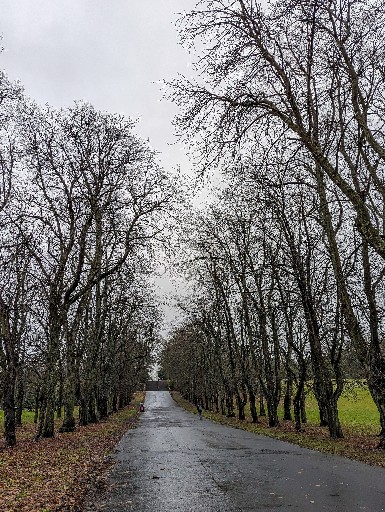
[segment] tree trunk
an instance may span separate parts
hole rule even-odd
[[[319,412],[319,425],[320,427],[324,427],[328,426],[327,412],[326,407],[325,400],[323,400],[322,391],[321,385],[319,384],[318,380],[314,379],[314,384],[313,389],[314,395],[317,401]]]
[[[310,261],[310,253],[306,253],[306,265],[303,258],[299,253],[295,242],[290,223],[281,211],[285,236],[289,246],[292,258],[292,262],[305,316],[309,339],[311,360],[314,378],[316,396],[320,411],[320,417],[327,421],[329,431],[331,438],[339,438],[343,437],[338,415],[337,402],[334,395],[333,384],[322,350],[322,346],[320,336],[320,332],[311,285],[308,278]]]
[[[214,411],[215,413],[219,413],[219,397],[218,393],[215,393],[215,396],[213,397]]]
[[[54,424],[55,410],[56,402],[55,398],[56,376],[54,371],[50,365],[50,370],[46,371],[46,376],[44,380],[41,392],[40,410],[39,421],[37,432],[35,437],[37,440],[41,438],[53,438],[55,433]]]
[[[23,372],[20,365],[17,373],[16,396],[16,426],[22,426],[22,416],[24,400],[25,389],[24,388],[24,377]]]
[[[114,413],[118,412],[118,398],[116,393],[114,393],[112,399],[112,413]]]
[[[76,424],[74,414],[76,393],[77,381],[77,377],[78,373],[76,368],[75,351],[75,337],[78,331],[75,326],[75,332],[69,330],[67,325],[66,334],[66,362],[64,382],[63,386],[64,404],[64,417],[62,425],[60,428],[60,432],[74,432],[76,429]],[[76,323],[76,318],[74,322]]]
[[[95,391],[92,387],[90,382],[86,383],[81,391],[80,401],[79,416],[79,425],[84,426],[90,423],[97,423],[96,405],[95,398]]]
[[[68,372],[65,378],[64,387],[64,418],[63,423],[59,430],[61,432],[74,432],[76,429],[76,424],[74,415],[75,403],[76,378],[73,371],[68,371]]]
[[[39,423],[36,435],[36,439],[43,438],[50,438],[54,437],[55,431],[54,421],[55,417],[56,400],[57,368],[60,352],[60,340],[64,314],[63,307],[60,302],[52,299],[50,306],[49,326],[50,326],[47,354],[46,366],[41,391],[41,398]]]
[[[103,420],[107,419],[108,415],[108,399],[106,395],[103,394],[98,397],[97,402],[97,408],[98,412],[99,420]]]
[[[59,379],[58,392],[57,400],[56,415],[59,420],[62,416],[63,397],[64,393],[64,387],[63,378],[61,373],[60,371],[60,377]]]
[[[264,375],[260,377],[260,382],[266,401],[268,417],[268,422],[270,427],[275,427],[279,425],[278,408],[280,389],[279,377],[277,374],[277,361],[272,362],[269,347],[269,341],[267,331],[267,321],[261,289],[259,289],[260,303],[260,307],[258,313],[263,359],[263,365]],[[273,333],[274,349],[275,347],[275,336]],[[273,327],[274,332],[274,321],[272,321]]]
[[[306,419],[305,398],[304,388],[306,380],[306,364],[303,357],[302,353],[298,351],[298,355],[300,359],[300,364],[299,362],[300,369],[298,379],[297,387],[293,402],[294,408],[294,412],[295,428],[298,432],[302,430],[302,423],[306,423]]]
[[[339,419],[338,413],[337,400],[330,399],[330,403],[328,409],[327,407],[329,433],[331,438],[334,439],[342,438],[343,436],[342,430]],[[334,392],[333,395],[334,397]]]
[[[34,421],[33,419],[34,424],[38,424],[40,406],[41,398],[41,390],[40,386],[38,386],[35,391],[35,400],[34,417]]]
[[[295,428],[298,432],[302,431],[301,418],[301,406],[300,402],[301,398],[301,391],[302,390],[298,389],[296,394],[295,394],[293,402],[294,414]]]
[[[237,391],[236,395],[238,411],[238,419],[242,421],[245,420],[245,403],[239,392]]]
[[[95,391],[92,391],[88,398],[88,403],[87,407],[88,411],[88,422],[91,423],[97,423],[98,419],[96,411],[96,404]]]
[[[18,358],[16,350],[16,341],[12,333],[11,329],[9,313],[9,308],[0,295],[0,352],[3,374],[3,398],[4,420],[4,434],[6,446],[11,447],[16,444],[16,429],[15,406],[15,393],[17,373],[17,366]]]
[[[226,401],[224,396],[221,396],[220,403],[221,411],[221,413],[224,417],[226,414]]]
[[[264,395],[262,390],[259,395],[259,415],[263,417],[267,416],[266,415],[265,405],[264,400]]]
[[[305,392],[302,392],[300,399],[300,403],[301,419],[302,424],[306,424],[307,422],[306,403],[306,396]]]
[[[273,400],[271,401],[267,400],[268,418],[269,423],[269,427],[275,427],[279,426],[278,410],[276,405]]]
[[[40,403],[40,407],[39,422],[36,435],[36,439],[54,437],[54,421],[55,401],[53,395],[55,387],[52,382],[52,378],[47,377],[47,383],[43,386],[42,391],[42,395]]]
[[[284,415],[283,419],[289,421],[293,420],[292,419],[291,409],[292,403],[293,383],[291,375],[287,377],[286,383],[284,401]]]
[[[3,386],[3,398],[4,420],[4,431],[5,443],[7,447],[12,447],[16,445],[16,429],[15,406],[15,392],[16,370],[12,365],[8,365],[7,371],[5,372]]]
[[[227,417],[235,417],[233,400],[233,396],[231,392],[227,392],[226,397],[226,403]]]
[[[250,411],[253,423],[258,423],[258,415],[256,405],[256,396],[252,387],[248,386],[249,399],[250,407]]]
[[[293,326],[287,326],[287,329],[291,332],[285,336],[288,340],[288,347],[287,352],[285,357],[286,377],[287,375],[286,381],[284,401],[284,414],[283,419],[287,421],[291,421],[292,419],[291,406],[292,408],[293,384],[293,372],[291,368],[292,358],[293,344],[294,344],[291,330]],[[287,311],[284,312],[287,320],[289,316]],[[291,322],[291,318],[289,321]]]
[[[82,396],[80,400],[79,415],[79,425],[82,426],[86,426],[88,423],[88,413],[87,400]]]

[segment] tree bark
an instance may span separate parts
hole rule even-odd
[[[19,365],[17,374],[16,395],[16,426],[22,426],[22,416],[25,390],[24,385],[24,376],[23,371],[21,366]]]
[[[8,366],[3,383],[3,398],[4,420],[4,431],[5,443],[7,447],[12,447],[16,445],[16,429],[15,406],[15,391],[16,369]]]
[[[11,329],[9,308],[0,295],[0,359],[3,371],[3,398],[4,420],[4,436],[6,446],[11,447],[16,445],[16,429],[15,406],[15,392],[17,373],[17,362],[16,341]],[[4,353],[2,347],[4,345]]]
[[[248,390],[250,407],[250,411],[253,423],[257,423],[259,422],[256,404],[256,396],[252,387],[248,385]]]
[[[284,404],[284,414],[283,419],[287,421],[291,421],[292,419],[291,408],[292,404],[293,382],[292,376],[289,373],[287,376],[285,389]]]

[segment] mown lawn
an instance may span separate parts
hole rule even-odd
[[[319,414],[317,404],[313,394],[309,392],[306,400],[307,424],[303,426],[303,432],[296,432],[292,421],[280,421],[280,427],[268,428],[266,417],[261,417],[258,424],[252,424],[248,407],[246,407],[246,421],[241,421],[208,411],[204,411],[203,416],[211,420],[237,428],[279,439],[322,452],[336,454],[371,464],[385,467],[385,450],[378,449],[379,415],[375,405],[365,385],[354,385],[349,383],[339,401],[339,415],[344,434],[344,439],[333,440],[329,438],[328,428],[319,427]],[[180,394],[176,392],[171,393],[176,402],[187,410],[195,414],[196,406],[182,398]],[[279,409],[279,417],[283,418],[283,408],[282,405]]]
[[[36,428],[33,422],[33,413],[26,412],[24,426],[18,429],[18,445],[10,449],[0,445],[0,512],[75,512],[81,510],[82,499],[90,487],[110,463],[108,455],[126,430],[135,426],[138,415],[139,403],[144,400],[144,393],[137,393],[128,407],[109,417],[106,421],[78,428],[75,433],[57,433],[55,439],[45,439],[37,442],[33,440]]]

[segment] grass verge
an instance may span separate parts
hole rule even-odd
[[[385,451],[377,448],[379,440],[376,434],[376,427],[366,425],[343,424],[344,438],[336,440],[330,439],[327,428],[320,427],[310,420],[304,427],[304,432],[297,433],[292,421],[281,421],[280,427],[269,428],[265,417],[260,418],[260,423],[252,424],[250,416],[243,421],[233,418],[229,418],[218,413],[203,411],[203,417],[210,420],[236,428],[263,435],[325,453],[335,454],[370,464],[385,467]],[[197,414],[196,407],[185,399],[176,391],[171,392],[174,401],[188,411]]]
[[[13,448],[0,448],[0,512],[75,512],[81,510],[81,504],[85,495],[98,478],[110,464],[109,454],[125,432],[136,425],[138,415],[139,403],[144,401],[144,393],[136,393],[130,405],[102,422],[78,428],[75,433],[57,433],[55,439],[45,439],[37,442],[32,440],[35,433],[36,425],[29,423],[18,429],[18,445]]]

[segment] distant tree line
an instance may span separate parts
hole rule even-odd
[[[385,164],[385,107],[384,42],[385,2],[373,0],[281,0],[264,9],[254,0],[206,0],[181,20],[181,35],[186,44],[197,44],[199,80],[182,79],[172,84],[172,96],[183,111],[176,121],[182,135],[199,157],[203,169],[220,169],[228,182],[207,209],[185,216],[181,238],[184,242],[180,264],[191,284],[191,294],[180,300],[187,319],[170,337],[163,354],[163,367],[178,389],[192,400],[202,400],[205,405],[231,415],[235,398],[240,420],[244,417],[244,405],[249,401],[253,422],[258,420],[257,398],[263,394],[270,426],[278,425],[278,405],[283,398],[286,420],[293,416],[297,430],[301,430],[304,418],[304,384],[310,381],[319,407],[321,424],[328,426],[332,438],[343,437],[338,412],[338,401],[348,376],[364,377],[380,415],[380,446],[385,447]]]
[[[1,381],[0,398],[4,414],[6,446],[16,444],[16,426],[20,424],[24,407],[35,410],[36,438],[54,436],[54,415],[63,416],[61,431],[75,430],[74,406],[79,406],[79,424],[84,425],[101,419],[129,402],[132,392],[145,380],[152,361],[152,351],[158,340],[160,314],[150,282],[154,245],[161,235],[166,212],[174,200],[174,185],[158,164],[155,152],[133,133],[134,123],[120,116],[98,111],[90,105],[82,102],[61,110],[39,107],[25,97],[22,88],[0,73],[0,377]]]

